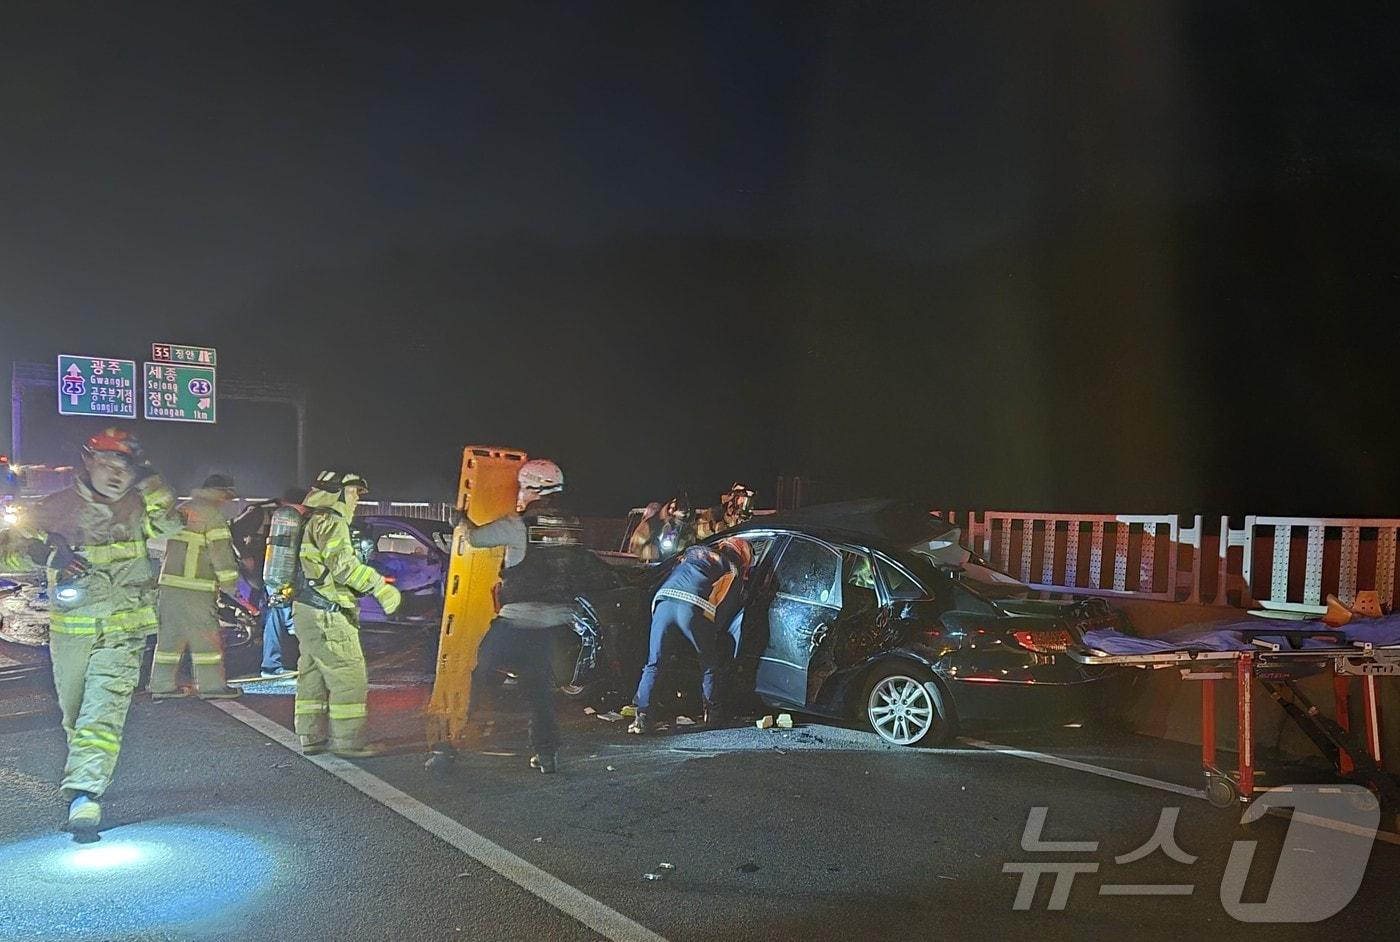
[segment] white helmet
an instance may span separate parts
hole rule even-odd
[[[541,496],[561,492],[564,487],[564,475],[558,465],[548,459],[533,459],[524,463],[519,470],[517,478],[520,489],[533,491]]]

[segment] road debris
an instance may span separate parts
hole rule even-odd
[[[583,711],[584,715],[597,715],[597,710],[592,707],[585,707]]]
[[[757,872],[762,868],[757,864],[751,861],[738,865],[735,869],[736,871],[744,873],[753,873]]]
[[[676,869],[674,864],[667,862],[660,862],[653,871],[644,874],[642,879],[647,882],[657,882],[666,880]]]
[[[620,708],[619,712],[621,716],[628,717],[635,717],[637,712],[635,705],[628,704]]]
[[[619,713],[611,711],[606,713],[596,713],[596,718],[609,722],[618,722],[625,718]]]
[[[675,725],[679,727],[682,726],[691,726],[695,725],[695,720],[685,715],[679,715],[675,717]]]

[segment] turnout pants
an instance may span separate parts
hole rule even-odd
[[[62,713],[62,725],[67,738],[68,753],[61,785],[67,798],[81,791],[100,797],[110,784],[122,744],[123,729],[133,693],[138,682],[146,640],[142,632],[104,632],[100,626],[92,636],[53,632],[50,636],[50,650],[55,686]]]
[[[479,646],[477,666],[473,670],[468,716],[477,719],[481,708],[494,711],[500,686],[499,678],[493,676],[497,670],[508,669],[516,675],[520,691],[526,699],[530,710],[529,731],[530,744],[536,752],[555,751],[560,745],[560,733],[555,710],[551,656],[554,634],[549,628],[521,627],[504,618],[496,618]]]
[[[642,672],[634,703],[639,712],[647,712],[650,708],[657,677],[662,662],[673,644],[683,639],[695,649],[702,673],[702,693],[706,704],[712,707],[718,704],[719,689],[720,655],[718,647],[720,633],[714,621],[706,617],[705,613],[695,606],[684,602],[666,599],[657,604],[652,618],[648,661]]]
[[[149,686],[151,693],[172,693],[176,691],[177,674],[182,657],[188,650],[196,688],[202,693],[220,690],[225,686],[225,672],[219,624],[212,592],[163,586],[159,590],[158,613],[159,627]]]
[[[359,745],[367,714],[367,670],[359,639],[358,613],[350,610],[323,611],[295,601],[292,615],[300,645],[294,712],[294,727],[303,745],[322,743],[329,739],[332,749],[353,748]]]

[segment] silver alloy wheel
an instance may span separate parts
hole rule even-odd
[[[914,677],[896,674],[881,679],[871,691],[867,706],[867,714],[872,726],[880,737],[890,743],[903,746],[916,743],[926,736],[936,721],[937,711],[932,697],[922,681]]]

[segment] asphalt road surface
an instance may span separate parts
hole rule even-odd
[[[101,841],[78,846],[57,830],[64,813],[55,788],[64,750],[45,675],[0,687],[0,939],[249,939],[727,939],[1082,938],[1088,933],[1153,939],[1197,935],[1284,940],[1377,936],[1399,916],[1400,847],[1340,829],[1269,815],[1245,827],[1239,810],[1219,811],[1190,793],[1201,784],[1193,750],[1153,740],[1069,730],[985,737],[1050,759],[968,744],[945,750],[896,749],[859,730],[802,722],[792,731],[671,731],[642,739],[562,701],[567,745],[555,777],[529,771],[522,714],[501,714],[493,735],[444,774],[425,770],[422,737],[432,651],[430,637],[367,634],[372,655],[371,732],[399,753],[365,761],[309,760],[288,749],[292,684],[260,684],[224,710],[198,701],[135,702]],[[1307,923],[1355,856],[1360,889],[1334,916]],[[1258,842],[1240,893],[1227,875],[1237,843]],[[1165,815],[1173,846],[1133,858],[1162,827]],[[1023,870],[1068,865],[1058,901],[1053,871],[1029,882]],[[1282,912],[1285,897],[1297,907],[1282,924],[1240,921]],[[1067,756],[1080,766],[1050,764]]]

